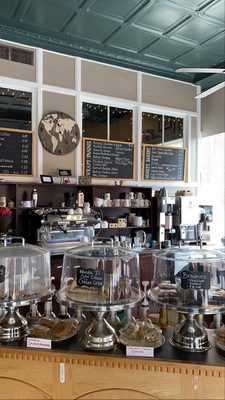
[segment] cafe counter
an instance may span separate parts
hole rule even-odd
[[[19,342],[13,342],[0,345],[0,399],[83,399],[161,399],[180,399],[196,399],[225,400],[225,356],[216,351],[213,334],[209,333],[209,338],[212,344],[212,348],[206,352],[200,353],[189,353],[177,350],[169,344],[169,339],[172,335],[172,329],[169,328],[163,331],[165,342],[160,348],[155,349],[154,357],[148,357],[126,356],[125,347],[120,344],[112,350],[95,352],[83,349],[79,341],[80,334],[70,340],[56,344],[50,350],[26,348],[26,339]]]

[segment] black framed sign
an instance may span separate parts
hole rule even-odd
[[[50,175],[40,175],[41,181],[43,183],[53,183],[53,177]]]
[[[33,176],[33,132],[28,130],[11,129],[5,128],[0,128],[0,174],[9,175],[14,175]]]
[[[142,179],[148,181],[156,181],[160,180],[165,181],[184,181],[186,172],[186,148],[172,147],[168,146],[146,145],[144,143],[143,147],[142,172]]]
[[[111,141],[106,141],[98,139],[91,139],[83,138],[83,169],[82,173],[83,175],[98,179],[121,179],[130,180],[134,179],[134,166],[135,162],[134,158],[135,154],[134,149],[134,143]]]

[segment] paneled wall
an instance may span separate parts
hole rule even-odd
[[[218,91],[212,94],[207,97],[202,99],[201,127],[202,136],[208,136],[217,134],[225,132],[225,88],[223,88]]]
[[[151,111],[160,113],[179,114],[189,122],[185,123],[186,136],[185,143],[191,152],[191,147],[195,148],[197,140],[196,121],[198,116],[195,96],[197,92],[197,86],[130,70],[92,61],[46,51],[47,50],[27,48],[34,52],[34,66],[0,59],[0,64],[3,88],[9,86],[17,88],[22,85],[23,89],[32,90],[33,94],[33,128],[36,138],[35,144],[36,162],[35,170],[37,177],[42,173],[57,176],[59,168],[71,169],[74,178],[81,174],[81,143],[70,155],[56,156],[43,149],[38,137],[38,125],[41,118],[44,114],[54,111],[63,111],[75,118],[82,131],[82,101],[99,102],[103,104],[133,109],[134,114],[133,129],[133,140],[137,148],[136,183],[140,182],[141,156],[141,141],[140,136],[142,111]],[[195,151],[192,162],[188,183],[196,183],[195,169],[196,161]],[[194,124],[190,122],[191,118],[195,120]],[[194,126],[193,134],[190,133]],[[25,47],[17,45],[21,48]]]

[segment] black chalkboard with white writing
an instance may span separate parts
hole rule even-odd
[[[118,142],[88,139],[84,138],[83,141],[83,175],[88,176],[99,179],[124,179],[129,180],[133,179],[134,171],[134,144],[132,143]]]
[[[77,285],[80,286],[86,286],[91,287],[102,288],[102,287],[104,283],[104,271],[102,270],[96,270],[89,268],[90,269],[85,269],[81,267],[80,266],[77,270]]]
[[[186,153],[186,149],[184,148],[147,145],[143,145],[143,153],[142,176],[143,180],[147,180],[180,181],[184,181],[185,177],[185,169]]]
[[[0,174],[9,175],[16,175],[31,176],[33,167],[33,142],[32,131],[28,131],[12,129],[0,128]]]

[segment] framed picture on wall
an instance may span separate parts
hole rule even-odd
[[[53,177],[50,175],[40,175],[41,181],[43,183],[54,183],[53,181]]]

